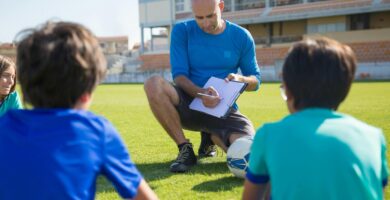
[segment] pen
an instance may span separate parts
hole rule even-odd
[[[203,93],[197,93],[197,95],[211,97],[215,97],[215,96]]]
[[[217,97],[215,96],[203,93],[197,93],[197,95],[211,97]],[[222,99],[221,96],[220,99]]]

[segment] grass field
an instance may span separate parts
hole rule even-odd
[[[226,165],[225,159],[226,155],[219,152],[217,158],[209,158],[200,160],[199,164],[192,169],[190,173],[182,174],[173,174],[168,171],[171,161],[177,156],[177,148],[154,118],[149,108],[142,85],[100,85],[95,93],[91,110],[108,118],[116,127],[121,134],[135,162],[147,181],[161,199],[241,199],[243,180],[233,177]],[[352,115],[384,130],[389,146],[390,136],[390,82],[367,82],[365,83],[354,83],[350,94],[339,110]],[[278,120],[287,114],[287,110],[279,92],[279,84],[273,83],[264,83],[258,92],[244,93],[239,100],[240,111],[249,117],[257,128],[263,123]],[[103,178],[99,178],[96,199],[120,199],[111,184]],[[186,132],[186,136],[193,142],[196,152],[199,145],[199,133]],[[386,196],[390,198],[390,190],[386,190]]]

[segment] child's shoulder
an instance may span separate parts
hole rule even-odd
[[[364,132],[374,133],[378,133],[382,134],[382,130],[380,128],[373,126],[375,125],[368,124],[368,123],[357,118],[351,115],[343,113],[338,113],[341,115],[343,119],[343,123],[347,124],[356,128],[357,129],[364,130]]]
[[[86,110],[72,109],[42,109],[38,109],[24,110],[11,110],[7,113],[7,117],[8,121],[12,121],[18,124],[24,125],[28,127],[31,126],[35,126],[35,124],[46,124],[47,129],[55,125],[57,126],[60,125],[64,128],[69,127],[77,128],[81,127],[94,130],[99,131],[105,130],[111,127],[112,125],[107,119],[92,112]]]
[[[256,135],[259,135],[259,133],[265,137],[266,137],[266,135],[271,133],[274,134],[276,133],[274,132],[285,132],[286,126],[285,124],[289,122],[286,122],[286,120],[288,121],[289,116],[287,116],[277,121],[264,123],[262,126],[261,125],[257,131]]]
[[[18,98],[18,94],[17,91],[14,91],[10,93],[9,94],[6,99],[6,101],[14,101]]]
[[[75,119],[78,118],[82,119],[82,120],[95,126],[99,126],[102,128],[106,127],[107,126],[112,126],[111,122],[104,117],[100,115],[94,113],[90,111],[84,110],[72,110],[71,109],[70,114],[72,114]]]

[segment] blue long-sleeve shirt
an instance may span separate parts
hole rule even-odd
[[[247,30],[233,23],[226,21],[226,28],[222,33],[215,35],[206,33],[199,28],[194,19],[186,22],[179,23],[174,26],[171,37],[170,58],[172,69],[172,73],[173,79],[180,75],[186,76],[195,84],[201,88],[211,76],[221,78],[225,78],[230,73],[237,73],[239,69],[243,76],[255,75],[258,80],[258,88],[261,80],[260,73],[255,54],[255,45],[252,37]]]

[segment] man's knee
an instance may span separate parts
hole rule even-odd
[[[148,97],[152,96],[153,95],[158,95],[162,90],[162,84],[163,84],[165,80],[160,76],[155,75],[147,79],[144,84],[144,90]]]

